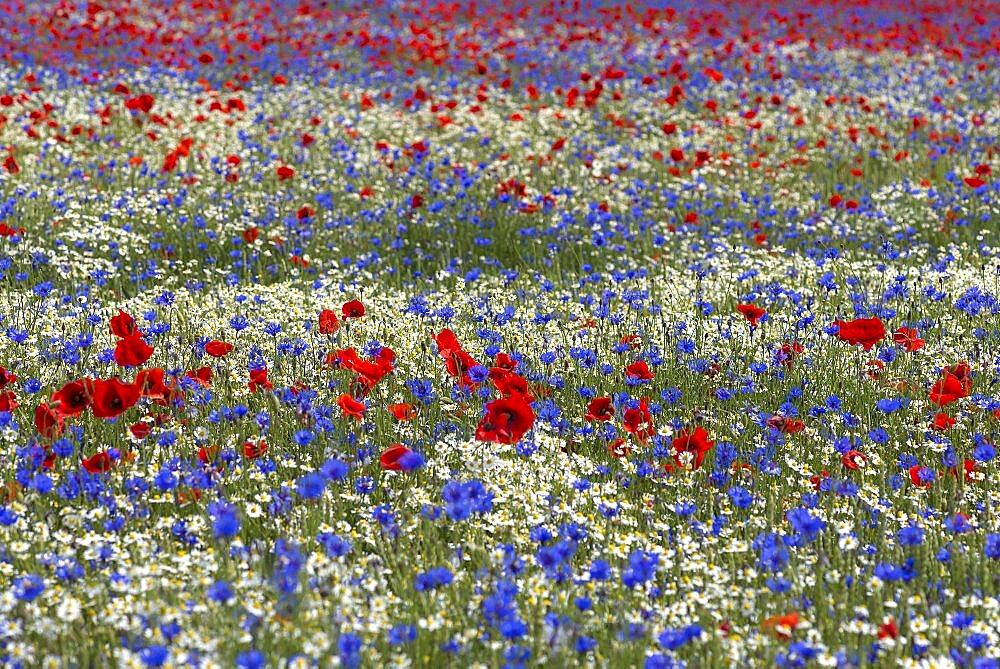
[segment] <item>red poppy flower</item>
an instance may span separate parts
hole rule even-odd
[[[646,398],[641,398],[638,408],[630,408],[625,410],[622,417],[624,429],[635,437],[641,442],[648,440],[655,432],[651,414],[648,407],[648,402]]]
[[[858,319],[850,321],[835,321],[834,325],[838,326],[839,330],[837,334],[838,338],[852,345],[859,345],[866,351],[885,338],[886,332],[882,322],[878,317]]]
[[[204,366],[193,370],[190,370],[185,373],[185,377],[193,380],[203,387],[210,387],[211,381],[213,377],[213,373],[211,367]]]
[[[335,363],[343,369],[356,372],[358,376],[352,383],[352,388],[356,397],[365,397],[377,383],[394,369],[395,353],[389,347],[383,347],[374,360],[362,360],[353,348],[349,348],[336,351],[336,356],[326,358],[331,364]]]
[[[703,427],[699,426],[692,430],[683,430],[672,440],[672,447],[675,453],[674,459],[678,467],[684,468],[688,463],[694,469],[700,469],[706,455],[715,445],[708,437],[708,433]],[[688,457],[692,458],[687,463],[683,462]],[[687,453],[693,454],[690,456],[683,456]]]
[[[0,366],[0,389],[4,388],[8,385],[17,380],[17,376]]]
[[[12,412],[20,406],[15,394],[13,391],[6,391],[4,392],[0,392],[0,412]]]
[[[942,375],[953,375],[961,382],[966,393],[967,394],[971,392],[972,385],[971,368],[967,362],[963,361],[951,366],[947,366],[942,369]]]
[[[133,437],[138,440],[143,440],[151,433],[152,429],[151,424],[143,420],[130,425],[129,430]]]
[[[478,386],[467,375],[468,370],[478,365],[477,361],[462,348],[453,332],[444,328],[439,334],[434,337],[440,355],[445,361],[447,371],[453,376],[460,380],[460,384],[467,388],[474,389]]]
[[[173,379],[167,384],[165,373],[161,367],[138,371],[133,382],[140,387],[140,396],[148,398],[161,405],[167,405],[181,395]]]
[[[364,414],[366,407],[363,402],[358,401],[348,394],[343,394],[339,396],[337,403],[341,410],[344,417],[351,417],[360,421],[364,419]]]
[[[842,463],[845,468],[849,470],[857,470],[865,466],[868,457],[859,451],[851,449],[843,454],[842,459]]]
[[[383,470],[392,471],[403,471],[404,469],[398,460],[413,451],[402,444],[393,444],[380,455],[380,465]]]
[[[56,404],[56,408],[63,417],[75,417],[80,415],[90,404],[90,398],[87,392],[84,380],[69,381],[58,391],[52,395],[51,401]]]
[[[944,406],[960,399],[967,397],[968,393],[966,387],[959,378],[952,374],[947,374],[944,378],[937,381],[932,387],[929,396],[932,403],[939,406]]]
[[[804,431],[805,427],[806,427],[804,422],[796,419],[786,419],[782,430],[787,434],[795,434]]]
[[[295,173],[294,169],[288,166],[282,165],[275,170],[279,180],[283,181],[289,179],[293,177]]]
[[[87,458],[82,460],[81,464],[88,472],[100,474],[109,472],[112,467],[112,460],[106,451],[100,451]]]
[[[511,373],[506,373],[502,376],[494,379],[494,384],[501,394],[502,397],[517,397],[529,405],[536,399],[529,391],[527,380],[523,377],[519,375]]]
[[[607,451],[610,456],[619,459],[624,458],[631,454],[632,449],[630,444],[623,439],[619,438],[608,443],[607,447]]]
[[[335,312],[327,309],[322,311],[319,316],[318,322],[319,328],[319,332],[324,335],[332,334],[338,330],[340,326],[339,321]]]
[[[205,344],[205,350],[207,354],[213,357],[220,358],[225,356],[233,350],[233,345],[229,343],[217,340],[211,340]]]
[[[138,332],[134,318],[127,313],[119,309],[118,314],[110,319],[110,333],[119,338],[124,338],[135,334]]]
[[[481,441],[486,441],[504,444],[513,444],[520,440],[523,436],[533,425],[535,416],[529,404],[517,395],[492,401],[485,406],[486,414],[481,420],[476,431],[476,438]]]
[[[136,404],[141,394],[141,387],[137,384],[125,384],[115,377],[107,380],[99,379],[95,380],[89,390],[91,397],[91,408],[95,417],[102,418],[112,418],[117,417]]]
[[[46,450],[44,458],[42,462],[42,467],[47,470],[53,470],[55,467],[55,463],[58,457],[55,453],[50,450]]]
[[[952,427],[957,423],[956,419],[943,412],[938,412],[934,417],[931,427],[936,430],[940,431],[944,431]]]
[[[626,376],[632,380],[652,380],[655,376],[650,370],[646,361],[638,361],[626,367]]]
[[[757,327],[758,323],[758,320],[766,314],[766,310],[758,307],[751,303],[749,304],[741,304],[737,306],[737,311],[745,317],[745,318],[752,327]]]
[[[406,403],[400,403],[396,404],[388,405],[387,409],[398,421],[408,421],[415,417],[415,411],[413,405]]]
[[[265,439],[260,439],[257,443],[250,440],[246,441],[243,445],[243,453],[245,457],[252,460],[262,457],[268,451],[268,445]]]
[[[782,640],[788,640],[791,636],[791,632],[800,624],[800,617],[795,611],[784,615],[778,615],[767,618],[761,623],[761,630]]]
[[[342,314],[344,318],[359,318],[365,316],[365,308],[359,300],[352,300],[342,305]]]
[[[50,441],[62,434],[64,427],[64,416],[58,412],[55,407],[43,402],[36,408],[35,415],[35,425],[38,432],[46,441]]]
[[[611,398],[607,397],[599,397],[591,400],[588,404],[585,416],[586,420],[593,422],[598,421],[604,422],[609,420],[614,416],[615,410]]]
[[[506,353],[501,352],[496,355],[493,369],[498,369],[510,372],[514,372],[518,365],[517,361]]]
[[[899,632],[895,619],[891,618],[889,620],[878,627],[877,635],[878,639],[882,639],[889,638],[894,639],[898,638]]]
[[[152,356],[154,349],[145,342],[140,334],[136,332],[119,340],[114,351],[114,357],[117,364],[124,367],[136,367],[143,364]]]
[[[248,386],[251,393],[255,393],[262,388],[268,390],[273,389],[273,385],[268,378],[268,370],[264,368],[260,369],[250,370],[249,375],[249,382]]]
[[[919,338],[917,330],[910,328],[901,327],[893,332],[893,341],[907,352],[913,352],[924,347],[925,341]]]
[[[336,351],[335,361],[338,366],[349,371],[354,371],[357,365],[361,363],[361,358],[353,347],[350,347],[346,349],[341,349]]]

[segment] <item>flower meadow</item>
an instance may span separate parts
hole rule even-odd
[[[133,0],[4,2],[0,3],[0,659],[2,667],[559,667],[1000,667],[1000,11],[989,2],[695,2],[604,4],[579,0],[498,3],[377,0],[373,3]]]

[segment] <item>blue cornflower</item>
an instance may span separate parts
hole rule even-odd
[[[591,564],[589,571],[589,576],[591,580],[600,581],[608,580],[611,576],[611,567],[607,562],[601,559],[595,559]]]
[[[353,667],[360,665],[361,660],[360,651],[362,647],[362,639],[353,633],[342,634],[338,641],[337,645],[341,662],[344,666]]]
[[[401,624],[395,626],[389,630],[387,637],[388,643],[395,648],[412,642],[416,639],[417,633],[415,625],[409,624]]]
[[[30,602],[37,598],[46,588],[44,581],[39,575],[24,575],[14,580],[14,593],[18,600]]]
[[[326,461],[319,467],[319,472],[323,477],[329,481],[339,481],[344,479],[349,472],[349,465],[342,461],[334,458]]]
[[[902,546],[913,546],[922,545],[924,538],[924,531],[921,527],[914,525],[910,525],[900,529],[897,534],[897,539]]]
[[[625,586],[631,588],[649,581],[654,577],[659,563],[659,557],[657,554],[641,550],[635,550],[630,555],[628,561],[628,565],[623,572],[622,577],[622,581]]]
[[[316,499],[322,496],[326,485],[326,481],[323,476],[318,473],[307,473],[299,478],[296,483],[296,491],[298,495],[304,499]]]
[[[690,641],[700,637],[703,631],[700,625],[693,624],[678,630],[666,630],[660,634],[657,640],[660,645],[667,650],[674,651]]]
[[[213,534],[216,539],[228,539],[238,534],[241,528],[241,522],[238,508],[234,505],[221,500],[209,504],[208,508],[208,512],[213,521]]]
[[[265,669],[267,665],[266,658],[262,652],[258,650],[252,650],[241,653],[235,658],[235,664],[238,669]]]
[[[749,507],[753,504],[753,496],[747,489],[740,486],[734,486],[729,489],[728,493],[734,505],[740,509],[745,509]]]
[[[206,595],[210,600],[221,603],[225,603],[234,598],[235,594],[230,584],[224,581],[216,581],[206,589]]]
[[[991,559],[1000,559],[1000,533],[991,533],[986,535],[985,543],[984,554]]]
[[[813,515],[809,510],[802,507],[798,507],[788,512],[786,517],[793,529],[806,543],[810,543],[815,540],[819,532],[823,530],[826,525],[824,521],[818,517]]]
[[[167,661],[170,654],[169,648],[159,645],[153,645],[142,649],[139,653],[139,657],[145,666],[152,667],[162,667]]]

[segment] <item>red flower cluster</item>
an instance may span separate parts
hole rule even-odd
[[[387,347],[383,347],[374,360],[364,360],[360,358],[354,348],[339,350],[327,355],[327,363],[331,364],[336,363],[340,368],[355,372],[357,376],[351,386],[355,396],[359,398],[365,397],[383,377],[392,372],[394,368],[395,354],[393,350]]]
[[[340,319],[338,319],[337,313],[329,309],[325,309],[319,314],[318,321],[318,325],[320,334],[329,335],[337,332],[340,328]],[[360,318],[366,315],[366,311],[364,305],[358,300],[352,300],[342,305],[341,311],[341,318],[346,319]]]
[[[434,338],[438,348],[439,354],[445,361],[448,373],[457,379],[461,387],[473,390],[479,386],[469,378],[468,371],[479,364],[476,360],[462,348],[453,332],[448,329],[444,329]]]
[[[255,393],[261,389],[269,390],[273,389],[273,385],[268,377],[268,371],[266,367],[263,368],[250,370],[249,377],[248,387],[251,393]]]
[[[162,368],[137,370],[132,383],[117,378],[84,378],[68,381],[35,409],[35,427],[45,442],[50,443],[64,432],[66,419],[80,417],[88,408],[95,418],[112,419],[122,415],[144,398],[156,404],[167,406],[183,401],[183,390],[175,377],[168,378]],[[121,365],[132,367],[144,363],[154,350],[145,343],[133,317],[120,309],[118,314],[110,319],[110,332],[119,339],[115,352],[116,361]],[[171,419],[167,414],[147,414],[145,418],[131,425],[128,430],[135,439],[141,440],[150,433],[152,425],[160,425]],[[115,461],[103,450],[85,459],[81,463],[89,471],[98,473],[107,472]],[[2,392],[4,387],[17,378],[0,367],[0,406],[16,407],[17,403],[11,392]],[[212,368],[202,367],[185,372],[185,377],[204,387],[211,387]],[[253,392],[260,388],[272,389],[266,369],[250,371],[249,389]],[[206,345],[206,352],[213,357],[223,357],[233,349],[232,344],[212,339]],[[54,466],[55,456],[51,453],[44,462],[46,467]]]
[[[484,408],[486,412],[477,427],[476,436],[477,440],[506,444],[513,444],[520,440],[534,424],[535,416],[530,404],[536,399],[530,393],[526,380],[515,372],[518,363],[504,353],[499,353],[495,358],[495,365],[490,368],[488,377],[502,397],[486,404]],[[439,349],[441,345],[441,334],[438,338]]]
[[[929,396],[932,403],[941,407],[966,397],[970,394],[972,385],[971,370],[967,362],[962,362],[943,369],[939,380],[931,388]]]
[[[154,349],[147,344],[143,338],[143,333],[138,330],[134,318],[120,309],[118,315],[110,319],[110,332],[119,339],[115,348],[114,357],[117,364],[124,367],[136,367],[145,363],[152,356]]]
[[[648,404],[649,399],[644,397],[640,399],[638,407],[626,409],[622,416],[623,426],[626,431],[634,436],[640,443],[644,443],[654,435],[656,431]]]

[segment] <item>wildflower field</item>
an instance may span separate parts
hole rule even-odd
[[[0,25],[0,667],[806,667],[1000,667],[1000,6],[990,1],[747,2],[421,1],[2,0]]]

